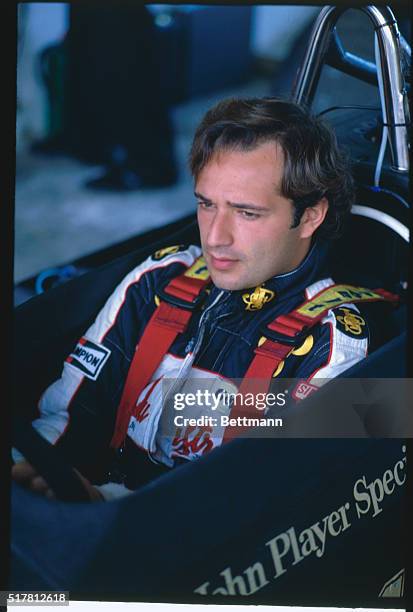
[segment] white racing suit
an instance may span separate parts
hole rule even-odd
[[[189,406],[178,412],[171,401],[165,401],[165,396],[172,383],[177,391],[184,392],[191,380],[203,380],[210,391],[237,391],[236,381],[244,376],[267,324],[280,314],[290,312],[300,304],[335,283],[325,272],[326,245],[317,242],[301,264],[293,271],[273,277],[263,284],[272,296],[260,309],[252,309],[248,296],[252,290],[235,291],[221,290],[211,285],[202,308],[194,312],[186,331],[176,338],[146,387],[137,399],[136,410],[130,419],[124,451],[122,477],[114,476],[109,466],[114,454],[109,449],[121,395],[135,349],[152,314],[157,307],[157,288],[167,285],[169,280],[187,270],[202,255],[199,246],[175,247],[157,252],[130,272],[113,292],[93,324],[85,333],[64,363],[61,377],[44,392],[39,402],[39,415],[33,426],[51,443],[62,448],[73,465],[98,485],[104,497],[108,499],[125,494],[137,487],[140,481],[136,476],[143,459],[163,471],[181,462],[198,458],[220,444],[223,436],[222,428],[215,432],[213,427],[171,426],[178,413],[181,417],[200,416],[200,406]],[[316,388],[319,381],[335,377],[365,357],[369,348],[369,328],[363,315],[365,304],[346,303],[328,311],[320,323],[311,330],[311,335],[299,350],[294,351],[278,366],[275,376],[300,379],[310,388]],[[347,314],[357,322],[356,331],[344,323]],[[216,414],[231,410],[219,407]],[[19,460],[19,454],[14,450],[14,461]]]

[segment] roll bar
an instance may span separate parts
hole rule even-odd
[[[377,34],[384,93],[383,119],[389,130],[389,138],[393,170],[400,172],[409,172],[409,151],[407,127],[409,123],[409,111],[407,93],[401,66],[401,41],[396,19],[388,6],[379,7],[370,5],[357,8],[367,14],[371,21]],[[306,54],[297,76],[293,92],[293,99],[299,103],[312,104],[323,65],[329,63],[346,72],[371,83],[377,83],[377,70],[373,64],[345,52],[340,45],[335,29],[337,21],[347,8],[336,6],[327,6],[321,10],[312,30]],[[403,51],[410,50],[405,40]]]

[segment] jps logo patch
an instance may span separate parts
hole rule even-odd
[[[348,308],[342,307],[335,310],[336,315],[336,319],[338,323],[338,328],[344,333],[348,335],[353,335],[358,337],[363,338],[367,336],[365,320],[359,315],[355,312]]]
[[[66,362],[67,363],[79,370],[87,377],[93,380],[97,379],[101,371],[111,352],[111,351],[102,345],[93,342],[83,337],[82,337],[71,354],[67,357]]]
[[[246,305],[246,310],[259,310],[268,302],[272,300],[275,296],[274,292],[261,286],[257,286],[252,293],[246,293],[242,295],[242,299]]]

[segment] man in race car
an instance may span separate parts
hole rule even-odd
[[[326,379],[333,378],[366,356],[370,342],[367,322],[363,315],[364,301],[384,299],[381,295],[336,285],[328,274],[327,261],[328,241],[338,236],[353,201],[353,180],[330,129],[297,104],[273,98],[227,99],[210,108],[196,131],[190,155],[190,167],[194,180],[202,250],[197,246],[175,246],[158,251],[126,276],[64,363],[62,376],[43,393],[34,427],[67,456],[82,478],[91,500],[112,499],[126,494],[168,469],[201,456],[231,438],[222,427],[195,425],[206,408],[193,402],[185,408],[185,416],[196,420],[175,427],[177,410],[172,400],[178,390],[181,398],[197,384],[213,392],[237,392],[239,379],[293,377],[300,382],[291,392],[296,401],[316,389]],[[22,484],[51,498],[54,494],[48,483],[14,450],[13,478]],[[217,413],[232,415],[237,406],[221,406]]]

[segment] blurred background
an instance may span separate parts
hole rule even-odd
[[[195,128],[210,105],[227,96],[289,96],[319,6],[260,6],[154,5],[138,6],[126,1],[118,6],[75,3],[19,3],[18,8],[18,33],[15,231],[15,304],[19,304],[42,290],[42,282],[49,276],[55,284],[82,272],[81,267],[72,267],[70,263],[137,235],[181,218],[194,211],[193,184],[185,163]],[[379,104],[378,89],[325,66],[314,106],[316,113],[335,104]],[[373,29],[366,15],[353,9],[346,12],[336,28],[346,49],[372,61],[374,57]],[[410,16],[395,10],[401,32],[410,42]]]

